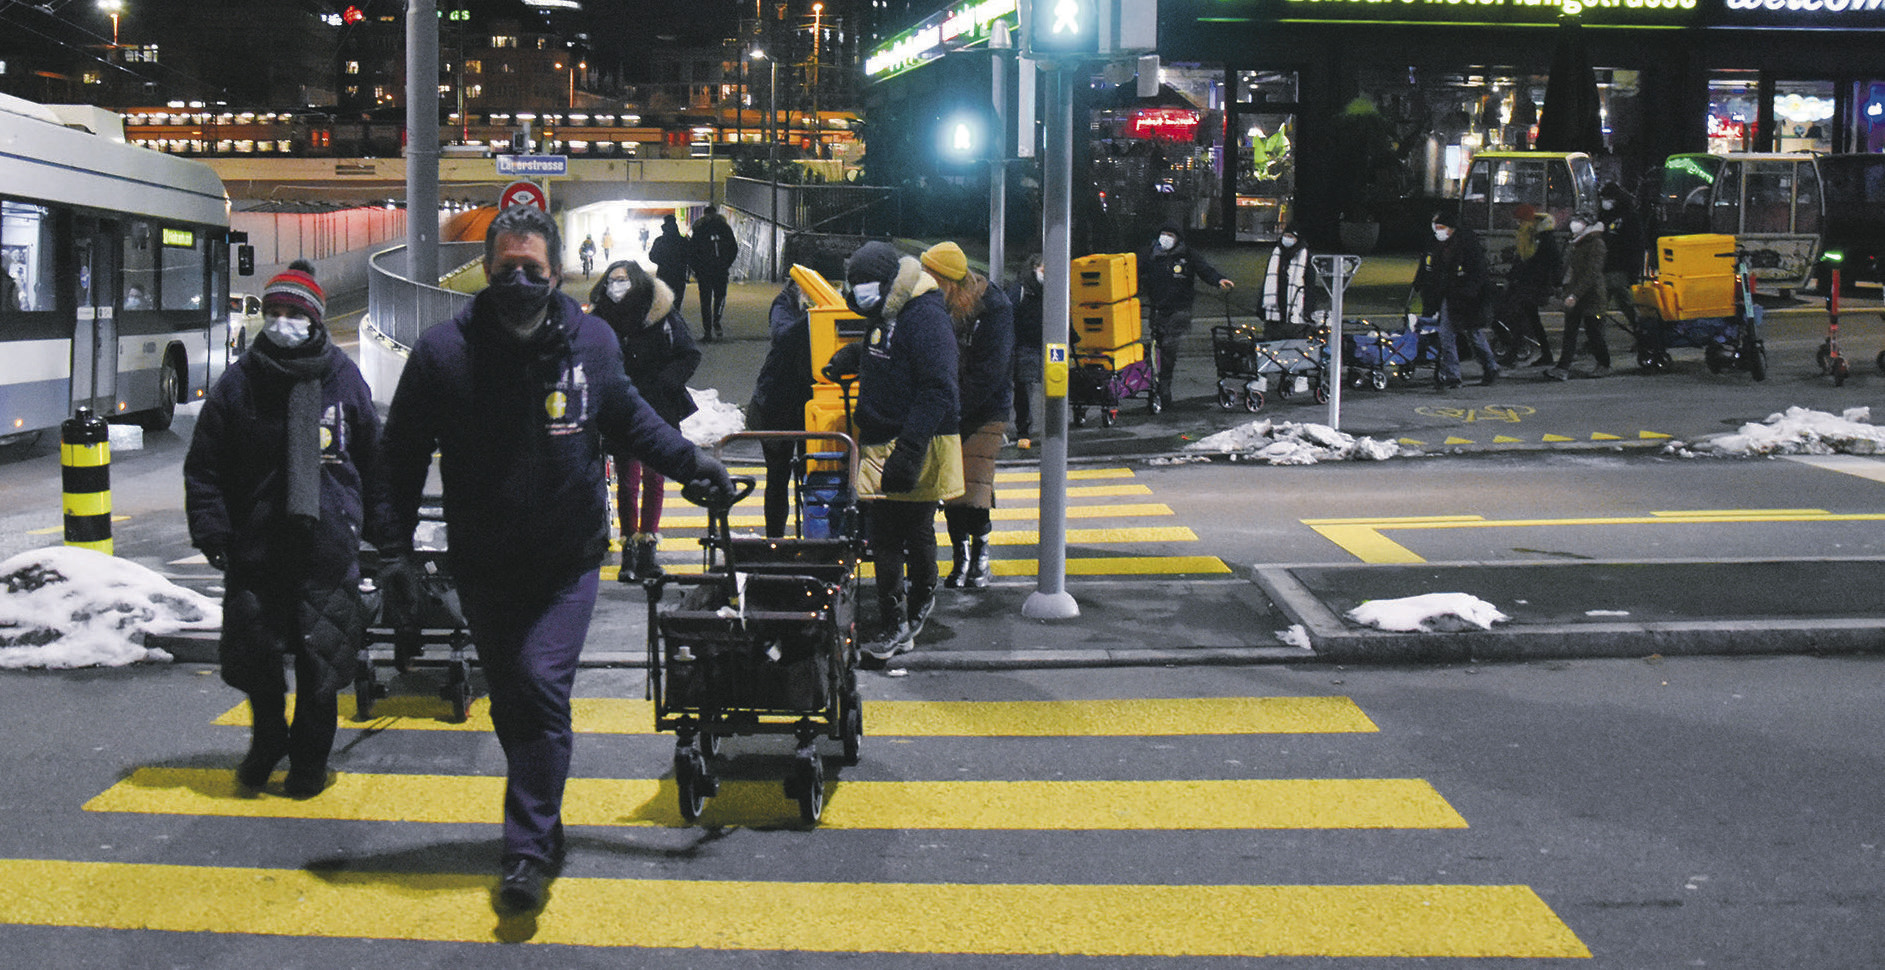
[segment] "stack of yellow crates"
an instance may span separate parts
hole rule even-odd
[[[1137,277],[1136,253],[1089,255],[1072,260],[1072,311],[1071,329],[1078,339],[1076,351],[1083,362],[1105,358],[1114,371],[1144,359],[1145,350],[1141,340],[1141,304],[1136,295]]]
[[[864,320],[849,309],[839,291],[814,269],[795,263],[790,270],[792,278],[810,301],[809,320],[811,355],[810,364],[813,395],[805,409],[805,430],[810,431],[836,431],[854,434],[854,426],[847,424],[841,388],[824,376],[823,369],[833,354],[841,347],[860,339],[864,332]],[[814,450],[822,450],[822,446],[814,444]]]
[[[1633,300],[1640,306],[1655,311],[1665,322],[1729,316],[1735,312],[1735,270],[1733,252],[1736,245],[1735,236],[1726,234],[1690,234],[1662,237],[1657,241],[1658,261],[1656,278],[1632,287]]]

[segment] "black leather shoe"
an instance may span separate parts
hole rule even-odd
[[[284,782],[284,793],[293,798],[311,798],[322,793],[328,785],[328,771],[324,762],[316,769],[301,769],[292,763]]]
[[[1478,382],[1479,386],[1490,386],[1496,383],[1499,377],[1499,371],[1487,371]]]
[[[527,858],[521,858],[504,864],[499,891],[499,902],[510,910],[520,912],[534,911],[542,906],[546,880],[546,871],[542,864]]]
[[[236,769],[237,783],[248,789],[257,790],[264,788],[277,765],[288,754],[285,742],[278,745],[253,740],[250,749]]]

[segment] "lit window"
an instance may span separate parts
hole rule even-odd
[[[360,72],[360,63],[356,60],[350,60],[346,62],[345,73],[351,75],[358,75]]]
[[[477,99],[482,97],[482,84],[475,84],[473,85],[468,85],[465,90],[467,99]]]
[[[482,73],[482,61],[473,59],[465,61],[464,67],[467,74],[478,74]]]
[[[492,37],[490,46],[493,48],[516,48],[518,45],[518,37],[509,35],[497,35]]]

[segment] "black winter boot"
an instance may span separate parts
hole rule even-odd
[[[618,582],[626,584],[634,583],[638,581],[636,570],[636,548],[632,538],[625,536],[622,543],[620,568],[618,572]]]
[[[934,586],[923,588],[914,588],[910,591],[908,603],[909,623],[906,637],[907,645],[902,649],[907,650],[914,648],[914,640],[923,628],[935,605]]]
[[[991,582],[990,567],[990,556],[988,546],[988,534],[983,534],[972,537],[968,545],[968,553],[969,565],[964,577],[963,585],[970,588],[982,589],[989,587]]]
[[[886,661],[898,654],[911,648],[913,635],[907,618],[905,598],[900,591],[895,595],[888,597],[878,595],[879,634],[861,646],[861,652],[866,656],[879,662]]]
[[[952,536],[953,565],[951,570],[942,582],[945,587],[953,589],[962,587],[966,576],[973,574],[972,556],[970,550],[971,538],[964,536]]]
[[[635,544],[636,552],[635,568],[638,579],[647,580],[659,578],[665,573],[656,561],[656,552],[659,539],[658,535],[651,533],[637,539]]]

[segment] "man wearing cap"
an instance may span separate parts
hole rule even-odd
[[[484,269],[490,282],[463,313],[422,333],[400,377],[383,435],[392,537],[382,544],[382,584],[390,604],[417,600],[410,546],[433,454],[438,452],[449,547],[447,559],[490,688],[492,721],[508,765],[499,904],[516,912],[536,909],[563,854],[561,807],[573,745],[570,694],[598,592],[600,566],[608,550],[610,524],[605,501],[604,442],[668,477],[727,493],[731,485],[720,461],[690,443],[642,399],[627,376],[619,343],[612,329],[561,292],[560,238],[555,221],[531,206],[513,206],[500,213],[486,231]]]
[[[358,556],[362,537],[381,539],[385,523],[385,482],[379,458],[377,413],[363,377],[350,358],[330,341],[324,325],[325,296],[307,263],[298,261],[269,282],[261,295],[265,326],[250,348],[219,379],[204,402],[184,463],[186,510],[192,541],[214,568],[225,572],[224,621],[218,652],[224,681],[248,694],[252,715],[250,748],[235,772],[240,786],[261,790],[284,757],[290,763],[282,790],[297,799],[318,795],[328,784],[327,765],[337,725],[337,693],[351,682],[366,618],[359,594]],[[287,720],[283,655],[293,656],[297,701],[292,727]]]
[[[1486,296],[1491,284],[1485,251],[1472,229],[1458,225],[1456,213],[1443,209],[1432,217],[1433,237],[1415,277],[1414,287],[1422,295],[1425,314],[1438,316],[1440,358],[1435,381],[1441,392],[1457,388],[1462,384],[1457,338],[1462,334],[1470,334],[1475,354],[1482,368],[1481,386],[1495,383],[1500,371],[1485,334],[1482,316],[1491,309]]]
[[[1151,247],[1138,255],[1139,288],[1143,305],[1142,314],[1150,338],[1155,341],[1158,360],[1158,404],[1168,407],[1172,400],[1171,390],[1175,366],[1190,328],[1195,297],[1193,279],[1200,279],[1226,292],[1234,287],[1233,282],[1221,274],[1199,254],[1189,249],[1176,222],[1163,225]]]

